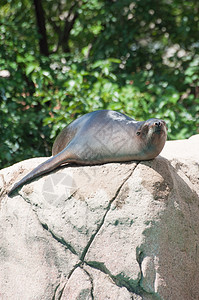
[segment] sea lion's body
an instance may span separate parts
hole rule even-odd
[[[55,140],[52,151],[53,156],[37,167],[18,182],[14,186],[9,193],[10,195],[20,186],[34,178],[48,172],[65,163],[74,163],[82,165],[86,165],[101,164],[109,162],[121,162],[133,160],[147,160],[155,158],[160,153],[164,146],[167,136],[165,122],[158,119],[151,119],[141,122],[135,120],[119,112],[107,110],[99,110],[87,114],[77,119],[64,128]]]

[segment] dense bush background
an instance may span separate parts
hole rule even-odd
[[[49,156],[54,138],[61,129],[79,115],[98,109],[114,109],[125,113],[138,120],[142,120],[152,117],[164,118],[168,126],[169,139],[182,139],[198,133],[199,113],[199,1],[195,0],[184,1],[176,0],[165,1],[149,0],[88,0],[77,0],[71,1],[55,0],[33,0],[11,1],[2,0],[0,6],[0,168],[4,167],[21,160],[36,156]]]

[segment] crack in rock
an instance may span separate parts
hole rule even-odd
[[[83,264],[80,260],[78,264],[77,262],[76,266],[75,264],[73,268],[69,273],[68,278],[69,280],[75,270],[79,267],[81,267],[82,263]]]
[[[71,244],[67,242],[62,238],[64,237],[59,237],[50,229],[49,228],[47,224],[46,223],[42,223],[39,218],[36,212],[36,211],[33,210],[36,216],[38,221],[41,225],[43,228],[45,230],[51,234],[51,235],[54,239],[65,247],[68,247],[66,248],[72,252],[70,253],[74,253],[73,254],[78,256],[78,255],[75,249],[70,245]],[[30,205],[32,206],[32,204],[30,202],[26,201],[26,199],[21,195],[20,195],[24,200],[25,201]]]
[[[60,285],[60,282],[55,288],[54,293],[52,299],[53,300],[55,300],[57,298],[56,295],[58,289]]]
[[[59,237],[53,233],[53,231],[49,229],[47,224],[44,224],[40,222],[43,228],[49,232],[56,241],[57,241],[69,249],[73,254],[78,255],[75,249],[67,242],[62,238],[64,237]]]
[[[137,294],[140,295],[140,290],[138,284],[139,280],[134,280],[127,277],[125,277],[123,273],[121,273],[117,275],[113,275],[107,268],[103,262],[91,261],[85,261],[86,265],[87,265],[92,268],[96,269],[104,273],[110,277],[115,284],[119,287],[126,287],[129,292],[132,292]]]
[[[87,275],[88,276],[91,283],[91,289],[90,293],[91,295],[91,299],[94,300],[94,292],[93,294],[94,290],[94,284],[93,279],[91,275],[88,271],[83,268],[83,266],[80,266],[82,269]]]
[[[56,287],[54,293],[53,298],[52,296],[52,300],[61,300],[65,286],[66,286],[66,282],[63,287],[59,290],[59,288],[61,284],[60,282]]]
[[[142,264],[144,257],[144,252],[137,247],[136,250],[136,259],[140,269],[140,275],[141,275],[138,283],[140,286],[143,279]]]
[[[104,263],[95,261],[85,261],[85,264],[92,268],[96,269],[104,273],[109,276],[112,280],[117,286],[122,288],[124,287],[130,292],[142,297],[147,297],[148,300],[150,299],[153,300],[162,300],[162,299],[157,293],[147,292],[140,286],[140,279],[134,280],[128,277],[127,277],[122,273],[115,275],[112,274],[107,268]]]
[[[83,251],[81,256],[80,259],[82,261],[84,261],[84,259],[89,249],[97,234],[103,225],[105,221],[105,219],[107,215],[110,210],[112,204],[115,199],[116,199],[120,192],[122,188],[127,181],[132,175],[135,169],[139,163],[136,164],[136,165],[130,173],[122,183],[117,190],[114,196],[110,201],[108,205],[105,213],[100,223],[97,228],[97,229],[93,235],[91,235],[90,239]]]
[[[69,274],[68,276],[68,280],[69,280],[73,273],[77,268],[80,268],[86,275],[87,276],[88,276],[91,286],[90,291],[90,296],[92,300],[96,299],[94,297],[94,281],[91,275],[88,271],[84,269],[84,263],[81,262],[81,261],[77,264],[76,264]],[[67,284],[67,282],[66,282],[62,291],[62,292],[61,296],[62,296],[62,295]],[[60,298],[57,299],[61,300],[63,298],[61,297]]]
[[[89,241],[83,251],[80,257],[80,262],[74,266],[72,270],[69,273],[68,280],[72,275],[73,273],[78,267],[83,268],[83,264],[85,263],[89,265],[88,263],[84,261],[86,255],[89,249],[97,234],[103,225],[105,221],[105,219],[107,215],[110,210],[112,204],[119,194],[121,190],[124,185],[132,175],[137,166],[138,166],[139,163],[139,161],[130,173],[124,180],[117,190],[114,196],[110,201],[107,207],[107,209],[102,219],[95,232],[91,237]],[[127,287],[124,285],[117,285],[120,287]],[[119,281],[117,280],[113,280],[115,283]],[[103,273],[110,274],[111,274],[110,272],[106,273],[106,272]],[[113,274],[111,278],[113,279],[114,278]],[[98,270],[102,271],[100,268]],[[93,267],[92,265],[89,266]],[[92,299],[94,299],[93,297]]]

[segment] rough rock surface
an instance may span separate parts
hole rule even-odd
[[[113,163],[90,167],[74,166],[62,167],[25,185],[11,198],[4,194],[8,188],[46,158],[30,159],[0,171],[1,198],[0,203],[0,300],[8,300],[45,300],[53,299],[82,300],[116,300],[145,299],[194,300],[199,299],[199,134],[187,140],[181,141],[167,142],[162,154],[152,161],[123,163]]]

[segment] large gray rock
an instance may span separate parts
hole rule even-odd
[[[9,187],[47,158],[30,159],[0,171],[1,194],[0,211],[0,300],[44,300],[54,299],[81,300],[93,299],[100,300],[110,299],[117,300],[144,299],[195,300],[199,298],[199,134],[186,141],[167,142],[162,154],[152,161],[106,164],[99,166],[64,166],[25,185],[11,199],[4,194]]]

